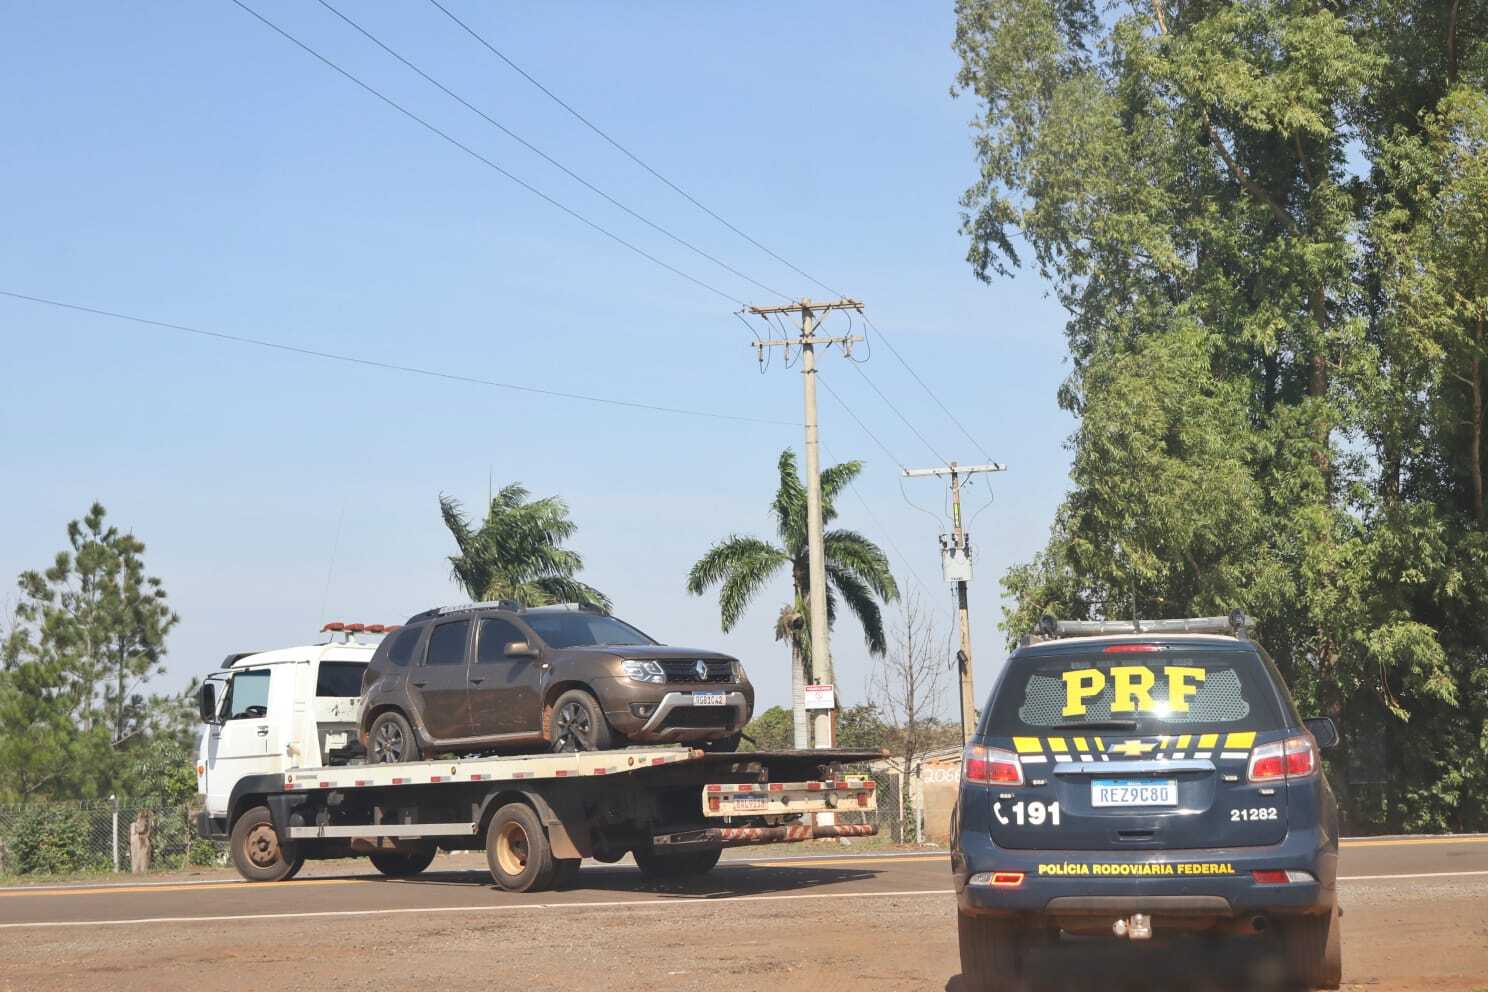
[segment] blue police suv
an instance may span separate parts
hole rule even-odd
[[[952,831],[952,865],[957,893],[962,971],[967,992],[1019,988],[1025,981],[1030,947],[1062,941],[1066,935],[1145,940],[1188,934],[1247,934],[1272,943],[1292,985],[1336,990],[1341,978],[1340,913],[1337,904],[1338,813],[1334,797],[1321,768],[1319,749],[1337,744],[1337,729],[1329,719],[1301,720],[1274,661],[1247,635],[1245,616],[1238,611],[1228,617],[1181,620],[1056,622],[1047,617],[1007,660],[967,750]]]

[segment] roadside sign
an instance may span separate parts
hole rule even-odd
[[[805,687],[805,700],[804,705],[807,710],[832,710],[836,709],[834,686],[829,684],[813,684]]]

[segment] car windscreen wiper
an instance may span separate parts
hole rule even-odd
[[[1049,729],[1067,731],[1090,730],[1135,730],[1137,725],[1136,720],[1107,720],[1105,721],[1071,722],[1058,724]]]

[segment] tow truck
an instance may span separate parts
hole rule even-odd
[[[485,850],[493,881],[508,891],[529,892],[574,885],[583,858],[613,863],[629,854],[647,877],[677,879],[708,872],[726,847],[874,835],[878,827],[866,816],[877,809],[873,778],[843,773],[847,766],[883,757],[879,750],[830,749],[716,753],[680,746],[498,756],[448,756],[408,763],[368,764],[357,739],[362,674],[376,646],[366,639],[398,629],[385,625],[331,623],[324,642],[276,650],[231,654],[202,685],[198,701],[203,728],[196,771],[204,807],[196,821],[201,838],[227,842],[235,869],[249,882],[294,878],[306,861],[366,856],[386,876],[411,876],[428,868],[438,850]]]

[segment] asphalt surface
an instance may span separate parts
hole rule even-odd
[[[454,912],[499,913],[657,903],[683,906],[702,900],[764,900],[785,903],[807,900],[862,899],[951,893],[947,855],[940,853],[839,854],[824,844],[829,853],[756,859],[730,858],[704,878],[683,883],[654,884],[644,881],[633,866],[586,863],[575,888],[529,895],[504,892],[494,885],[478,856],[441,857],[429,871],[412,879],[385,879],[360,860],[324,863],[319,870],[332,872],[276,883],[248,884],[229,876],[200,880],[0,888],[0,932],[74,926],[115,926],[303,917]],[[1479,879],[1488,892],[1488,836],[1452,838],[1384,838],[1343,842],[1339,873],[1347,883],[1400,882],[1432,878]]]
[[[484,989],[518,982],[526,992],[551,988],[765,990],[800,987],[825,992],[883,988],[961,992],[947,855],[943,853],[853,853],[822,843],[793,856],[733,858],[703,878],[675,884],[647,883],[631,865],[585,865],[576,888],[527,896],[495,889],[478,855],[441,856],[430,871],[412,880],[384,880],[359,860],[318,864],[296,881],[251,885],[226,874],[136,882],[0,888],[0,992],[62,989],[257,988],[264,973],[294,976],[282,987]],[[1372,839],[1344,843],[1341,864],[1346,987],[1381,992],[1488,992],[1488,836],[1476,837]],[[1067,986],[1100,989],[1259,988],[1249,950],[1230,960],[1210,953],[1195,961],[1108,941],[1110,947],[1080,950]]]

